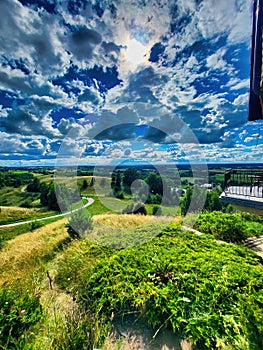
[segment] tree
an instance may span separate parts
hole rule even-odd
[[[48,201],[47,197],[49,190],[49,188],[47,184],[43,182],[42,184],[41,182],[40,189],[40,202],[43,206],[47,206],[48,205]]]
[[[83,180],[82,189],[87,189],[88,185],[88,183],[86,179]]]
[[[153,205],[152,214],[152,215],[159,216],[163,215],[162,214],[162,209],[159,205],[155,205],[154,207]]]
[[[193,191],[192,187],[188,186],[184,195],[181,200],[180,205],[181,214],[185,216],[187,212],[191,202],[192,194],[193,196]]]
[[[94,177],[92,177],[90,185],[91,188],[92,186],[93,188],[95,181]]]
[[[73,198],[70,194],[65,184],[56,184],[56,187],[53,182],[49,188],[49,190],[47,196],[47,200],[49,209],[57,211],[63,210],[67,210],[69,207],[71,199],[73,202]]]
[[[103,187],[107,186],[106,185],[106,179],[104,178],[102,178],[100,182],[100,186]]]
[[[207,196],[205,204],[204,209],[210,212],[215,210],[218,211],[222,209],[222,204],[220,201],[219,195],[217,191],[208,191],[207,194]]]
[[[154,194],[158,194],[162,195],[163,193],[163,186],[162,179],[160,175],[154,172],[150,172],[146,178],[145,180],[146,182],[149,186],[150,192]]]
[[[140,178],[140,174],[137,170],[136,168],[130,167],[132,168],[127,168],[124,172],[123,180],[123,184],[127,186],[131,186],[131,185],[135,180]]]
[[[53,182],[49,188],[49,190],[47,196],[47,202],[49,209],[53,210],[58,211],[60,210],[57,199],[54,183]]]
[[[69,236],[73,239],[79,239],[86,232],[92,229],[93,225],[93,221],[92,217],[86,209],[82,209],[75,212],[73,213],[70,219],[68,224],[66,225]]]
[[[117,189],[117,191],[120,191],[121,189],[121,175],[119,169],[117,172],[115,186]]]
[[[30,182],[27,187],[27,191],[30,192],[40,192],[40,182],[38,178],[36,176],[33,180],[33,181]]]

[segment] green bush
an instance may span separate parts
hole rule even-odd
[[[234,214],[224,213],[217,211],[209,213],[201,213],[194,225],[194,228],[204,233],[212,234],[218,239],[228,242],[240,243],[249,236],[246,224],[242,218],[238,213]]]
[[[34,231],[34,230],[44,226],[45,224],[43,221],[35,220],[31,222],[30,225],[30,231]]]
[[[140,202],[136,202],[138,203],[128,205],[124,210],[123,208],[123,214],[138,214],[147,215],[147,211],[144,204]]]
[[[156,205],[154,207],[153,205],[152,214],[152,215],[161,216],[162,214],[162,208],[160,206]]]
[[[0,348],[7,349],[15,349],[20,337],[33,325],[41,319],[41,306],[39,301],[40,293],[34,293],[28,290],[22,290],[17,286],[10,287],[4,286],[0,291]]]
[[[69,263],[67,255],[61,262],[58,275],[58,283],[65,287],[77,296],[77,300],[89,313],[90,309],[99,317],[110,319],[112,315],[118,317],[130,312],[137,312],[157,330],[160,327],[172,327],[173,330],[190,339],[199,347],[207,349],[258,350],[263,347],[263,317],[262,313],[263,293],[263,271],[257,256],[245,248],[234,245],[220,244],[210,235],[203,235],[199,236],[191,233],[179,233],[177,226],[169,225],[168,229],[161,234],[144,244],[120,250],[109,250],[90,245],[85,242],[83,252],[79,245],[75,247],[75,253],[71,250],[70,256],[74,253]]]
[[[82,209],[73,213],[70,218],[69,223],[65,226],[67,226],[67,230],[69,234],[69,236],[73,239],[78,239],[82,237],[85,232],[92,229],[93,223],[92,225],[93,220],[92,217],[86,209]]]

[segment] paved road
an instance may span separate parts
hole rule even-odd
[[[53,215],[48,217],[34,219],[21,222],[13,223],[2,225],[0,225],[0,228],[6,228],[21,225],[31,223],[37,221],[44,221],[53,218],[64,217],[62,216],[68,215],[79,210],[89,206],[94,202],[94,199],[85,197],[81,197],[84,199],[87,199],[88,201],[86,204],[79,208],[60,214]]]

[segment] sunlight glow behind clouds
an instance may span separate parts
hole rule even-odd
[[[247,124],[247,110],[250,62],[251,10],[248,0],[197,1],[191,0],[152,0],[139,2],[110,0],[104,1],[51,0],[46,2],[38,0],[5,0],[0,3],[1,22],[0,27],[0,130],[1,143],[9,136],[24,147],[10,148],[10,154],[4,146],[0,147],[0,162],[22,158],[30,160],[55,158],[60,143],[71,128],[77,138],[74,150],[80,149],[98,160],[102,152],[112,144],[118,144],[125,138],[134,138],[129,157],[133,157],[136,140],[145,137],[156,141],[154,159],[169,160],[167,149],[174,143],[173,136],[183,134],[184,130],[178,130],[176,124],[179,120],[189,126],[204,148],[208,160],[260,160],[260,153],[251,148],[253,139],[249,143],[238,137],[239,132],[248,129],[247,140],[258,132],[258,123]],[[165,136],[157,130],[138,127],[148,123],[159,126],[164,125],[169,126],[170,134]],[[100,141],[92,139],[90,130],[102,130],[106,125],[109,130],[100,133]],[[136,150],[136,159],[145,156],[144,149]],[[258,137],[256,141],[262,146],[262,138]],[[226,157],[225,150],[232,149]],[[184,158],[182,153],[177,159]]]
[[[144,62],[147,62],[147,53],[148,49],[142,44],[135,39],[129,39],[126,46],[125,54],[124,54],[128,62],[135,66],[136,66]]]

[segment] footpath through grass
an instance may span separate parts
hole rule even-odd
[[[181,220],[162,217],[105,214],[94,217],[94,229],[81,240],[75,240],[63,245],[68,238],[64,219],[30,232],[20,235],[7,243],[0,253],[0,307],[0,349],[30,349],[34,350],[55,349],[87,349],[100,348],[106,350],[129,349],[136,350],[147,345],[135,342],[123,346],[123,341],[116,336],[115,324],[135,315],[134,320],[138,319],[146,325],[152,327],[156,335],[162,330],[167,328],[179,335],[181,339],[188,338],[194,350],[261,350],[263,346],[263,268],[261,259],[246,248],[230,243],[219,243],[213,235],[205,234],[200,236],[187,232],[181,232]]]

